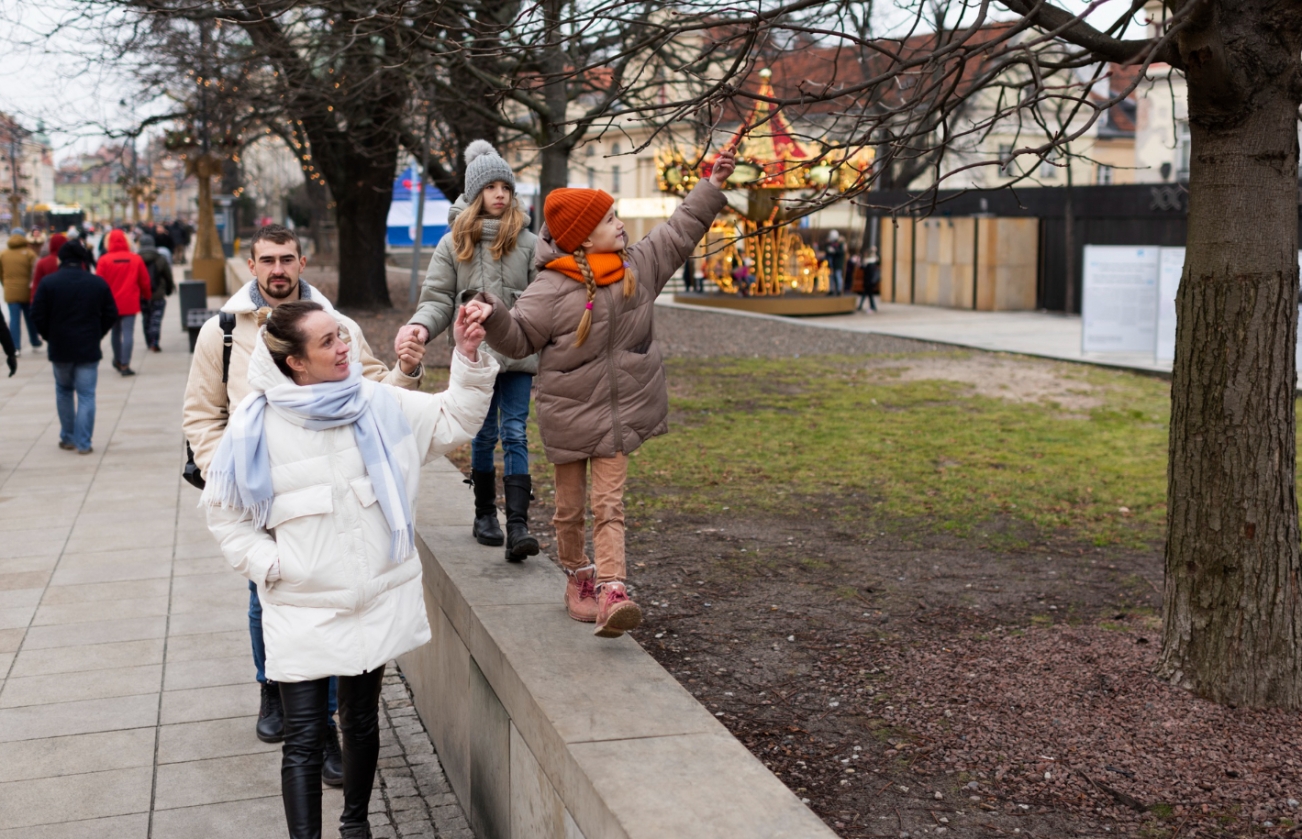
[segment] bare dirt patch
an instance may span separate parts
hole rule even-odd
[[[1102,401],[1078,365],[1062,364],[1019,356],[985,353],[954,353],[943,356],[885,360],[876,365],[878,373],[904,381],[942,380],[968,385],[976,395],[1019,402],[1055,405],[1063,411],[1081,414],[1101,405]]]

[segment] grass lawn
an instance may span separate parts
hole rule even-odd
[[[1160,540],[1164,524],[1169,384],[1159,379],[1061,364],[1060,375],[1077,378],[1096,404],[1086,411],[1065,409],[1050,400],[1028,402],[983,395],[966,383],[936,379],[902,380],[899,367],[882,368],[879,359],[820,357],[779,360],[676,360],[668,364],[673,426],[669,435],[652,440],[635,453],[631,469],[633,510],[665,506],[792,514],[811,499],[828,498],[842,515],[864,516],[885,530],[895,522],[991,541],[993,547],[1015,547],[1021,539],[1056,536],[1137,547]],[[929,362],[964,359],[965,353],[927,354]],[[905,367],[918,355],[893,359]]]

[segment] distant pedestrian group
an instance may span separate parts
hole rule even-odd
[[[100,238],[101,256],[96,260],[86,228],[73,228],[67,233],[54,233],[43,241],[20,228],[11,229],[0,258],[0,275],[9,317],[8,324],[0,323],[0,340],[12,377],[23,349],[23,326],[27,333],[27,346],[32,352],[46,348],[56,385],[56,409],[60,422],[59,448],[91,454],[101,341],[111,332],[112,366],[122,376],[136,375],[131,365],[135,320],[141,315],[145,344],[151,351],[161,352],[161,324],[167,298],[175,289],[170,249],[160,246],[147,231],[157,231],[167,244],[176,246],[172,231],[187,231],[179,222],[172,226],[140,227],[134,251],[127,230],[113,229]]]

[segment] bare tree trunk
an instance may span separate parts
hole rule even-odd
[[[337,266],[338,261],[337,244],[337,231],[335,227],[334,216],[330,208],[331,198],[327,187],[308,176],[303,184],[309,202],[310,224],[314,251],[312,260],[314,264],[326,266]]]
[[[545,201],[546,195],[555,189],[566,187],[568,183],[568,151],[559,144],[554,144],[544,147],[541,151],[540,198],[539,207]]]
[[[368,154],[359,150],[343,151],[338,155],[344,164],[339,179],[327,177],[336,201],[335,211],[339,245],[338,268],[338,306],[368,309],[388,308],[392,305],[388,289],[386,264],[387,218],[392,196],[392,183],[396,166],[396,142],[390,150],[372,149]],[[334,186],[338,181],[352,188],[339,189]]]
[[[1158,674],[1211,700],[1231,705],[1302,707],[1302,594],[1299,590],[1299,527],[1295,485],[1295,343],[1298,324],[1297,203],[1298,43],[1261,37],[1269,15],[1229,0],[1210,27],[1193,31],[1180,46],[1188,67],[1192,144],[1186,262],[1177,300],[1177,344],[1172,391],[1164,639]]]

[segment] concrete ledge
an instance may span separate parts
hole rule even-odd
[[[417,708],[433,738],[449,780],[479,839],[664,839],[668,837],[746,837],[750,839],[831,839],[835,835],[630,637],[604,641],[567,617],[562,604],[565,575],[543,556],[518,565],[505,563],[501,548],[481,548],[469,536],[474,504],[460,473],[444,459],[427,465],[417,515],[417,532],[433,641],[398,660],[415,694]]]

